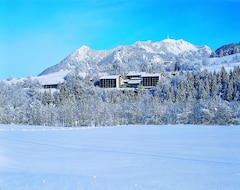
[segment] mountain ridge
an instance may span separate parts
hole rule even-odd
[[[212,51],[211,57],[221,57],[230,55],[238,53],[240,53],[240,42],[238,43],[233,43],[224,45],[220,47],[213,52]]]
[[[43,71],[40,75],[43,75],[64,70],[79,70],[83,72],[86,72],[90,70],[96,70],[104,72],[113,72],[114,68],[118,68],[118,72],[122,72],[128,70],[134,70],[138,71],[142,69],[145,65],[151,65],[152,69],[158,71],[162,69],[162,65],[165,61],[169,61],[174,62],[179,61],[183,63],[189,63],[190,65],[193,63],[197,65],[201,64],[199,58],[205,58],[209,57],[212,52],[211,48],[207,46],[197,46],[190,43],[182,39],[177,40],[171,39],[165,39],[161,41],[155,42],[150,40],[146,41],[138,41],[131,45],[121,45],[109,50],[95,50],[85,45],[82,46],[74,51],[63,60],[59,63],[48,68]]]

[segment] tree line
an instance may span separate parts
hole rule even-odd
[[[43,90],[39,82],[28,78],[27,80],[14,84],[10,84],[2,81],[0,85],[0,124],[7,124],[35,125],[52,126],[108,126],[138,124],[189,124],[222,125],[240,125],[240,67],[236,67],[228,72],[223,68],[218,72],[210,72],[206,70],[189,72],[185,71],[177,72],[175,76],[171,76],[166,73],[164,78],[160,80],[155,88],[150,90],[146,90],[140,86],[138,89],[106,89],[95,87],[89,78],[82,78],[76,73],[68,76],[65,82],[59,86],[57,90],[51,89],[47,90]]]

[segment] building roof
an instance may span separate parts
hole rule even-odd
[[[144,77],[158,77],[162,74],[158,73],[154,73],[140,72],[136,72],[132,71],[130,72],[125,76],[129,76]]]
[[[146,72],[139,72],[131,71],[125,76],[140,76],[144,74]]]
[[[38,80],[41,84],[42,85],[56,85],[64,82],[65,80],[66,75],[69,74],[69,71],[61,71],[59,72],[52,73],[45,75],[38,76],[36,77],[32,77],[32,79],[34,79]]]
[[[158,73],[146,73],[142,75],[140,76],[142,77],[158,77],[162,74]]]
[[[116,79],[122,76],[118,75],[106,75],[108,76],[104,76],[100,77],[100,81],[102,79]]]

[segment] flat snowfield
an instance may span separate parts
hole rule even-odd
[[[163,190],[236,190],[240,188],[240,126],[194,126],[190,125],[186,126],[182,125],[170,126],[128,126],[101,128],[68,128],[46,127],[14,126],[8,126],[0,125],[0,189],[3,190],[82,190],[127,190],[125,189]]]

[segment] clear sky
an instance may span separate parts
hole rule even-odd
[[[168,36],[174,39],[183,39],[197,45],[207,45],[214,50],[222,45],[234,42],[240,42],[240,0],[0,0],[0,79],[7,79],[9,76],[16,77],[36,76],[48,67],[57,64],[73,51],[83,45],[86,45],[94,49],[108,49],[113,48],[119,45],[129,45],[139,40],[143,41],[147,40],[160,41],[164,39]]]

